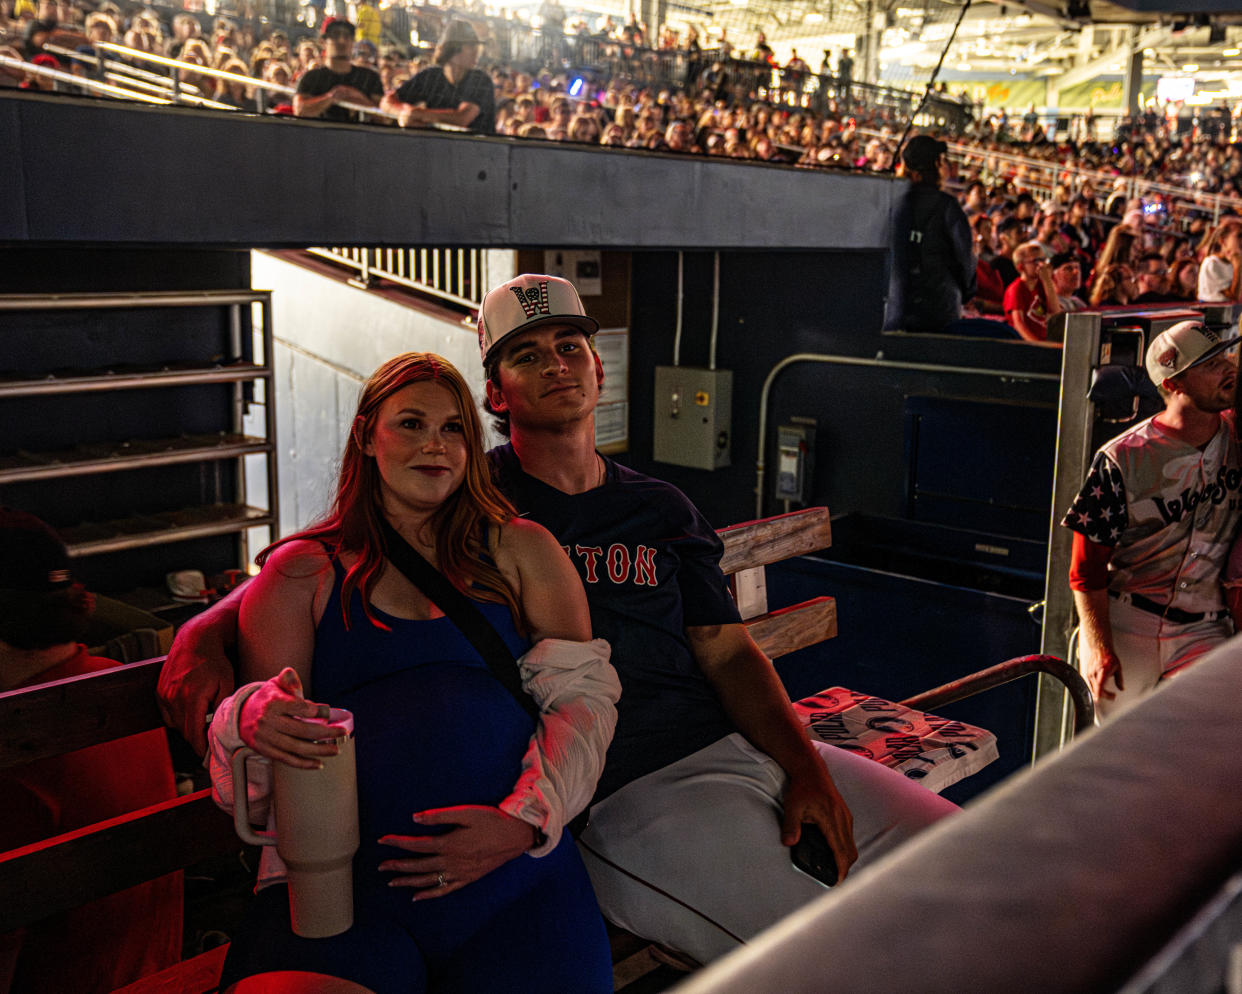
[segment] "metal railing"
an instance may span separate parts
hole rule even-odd
[[[268,98],[275,96],[291,100],[297,92],[295,88],[207,66],[203,66],[108,42],[95,42],[93,48],[119,56],[121,60],[141,61],[168,69],[168,75],[145,71],[127,62],[69,50],[55,45],[44,45],[48,51],[93,67],[107,82],[0,56],[0,65],[54,81],[58,90],[72,88],[94,94],[159,104],[186,104],[236,112],[238,107],[203,96],[197,87],[184,82],[183,76],[204,76],[242,84],[254,90],[258,98],[259,109],[264,111]],[[359,113],[362,117],[392,122],[397,115],[379,108],[343,100],[333,100],[334,105]]]
[[[95,95],[135,100],[158,105],[168,105],[173,102],[170,97],[155,96],[92,79],[80,77],[65,71],[37,65],[7,56],[0,55],[0,67],[16,69],[26,74],[39,77],[51,81],[55,91],[62,91],[67,87],[75,88]]]
[[[430,295],[471,312],[478,308],[489,286],[485,252],[477,249],[387,248],[334,247],[308,249],[316,256],[349,268],[358,274],[350,281],[367,289],[380,279]]]
[[[1200,211],[1211,216],[1212,223],[1216,224],[1224,212],[1242,210],[1242,199],[1221,194],[1191,190],[1186,186],[1159,182],[1139,177],[1067,166],[1061,162],[988,149],[962,142],[949,141],[949,155],[959,164],[969,166],[980,165],[987,171],[998,173],[1004,168],[1022,172],[1022,182],[1029,190],[1050,196],[1058,183],[1069,180],[1072,187],[1090,179],[1097,189],[1099,196],[1107,196],[1116,188],[1118,180],[1124,181],[1121,188],[1127,199],[1153,194],[1158,194],[1176,208]]]

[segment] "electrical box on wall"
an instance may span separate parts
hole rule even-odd
[[[730,465],[731,427],[732,371],[687,366],[663,366],[655,368],[655,395],[653,457],[656,461],[692,468],[711,470]]]
[[[773,497],[778,500],[792,501],[804,504],[808,503],[814,468],[815,428],[813,422],[782,425],[778,428],[776,473],[774,480]],[[800,419],[807,422],[811,419]]]

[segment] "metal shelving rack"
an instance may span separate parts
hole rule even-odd
[[[21,451],[0,455],[0,485],[189,463],[237,462],[236,489],[233,500],[102,522],[90,522],[60,530],[73,557],[83,557],[230,533],[241,533],[243,566],[249,559],[246,530],[266,526],[274,539],[279,518],[275,450],[276,424],[272,384],[270,292],[205,291],[196,292],[0,295],[0,314],[38,310],[131,309],[150,307],[221,307],[229,309],[229,361],[205,364],[173,362],[149,367],[122,367],[37,376],[0,374],[0,398],[79,394],[97,391],[169,388],[205,384],[233,384],[232,425],[218,433],[159,438],[133,439],[41,452]],[[266,507],[252,506],[247,499],[244,457],[263,454],[266,471]],[[246,384],[254,384],[254,401],[263,406],[264,437],[246,434]],[[255,341],[255,362],[243,359],[244,307],[262,327]]]

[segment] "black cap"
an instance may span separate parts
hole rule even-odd
[[[321,37],[327,37],[334,29],[341,28],[346,29],[352,38],[356,31],[355,26],[345,18],[339,17],[328,17],[323,23],[321,30]]]
[[[1081,261],[1077,254],[1073,252],[1061,252],[1053,255],[1050,261],[1050,268],[1054,270],[1071,263],[1078,264],[1081,270]]]
[[[3,506],[0,510],[0,589],[37,593],[43,593],[68,588],[72,582],[68,552],[64,544],[52,529],[34,515]]]
[[[901,156],[904,164],[908,167],[923,172],[935,167],[940,157],[947,152],[947,146],[944,142],[927,135],[916,135],[908,140],[902,150]]]

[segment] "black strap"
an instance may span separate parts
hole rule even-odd
[[[385,555],[402,574],[425,594],[452,620],[483,658],[492,674],[510,693],[529,715],[537,721],[540,713],[533,699],[523,689],[515,657],[501,636],[473,602],[459,590],[415,549],[385,520],[381,518],[381,526],[385,543]]]

